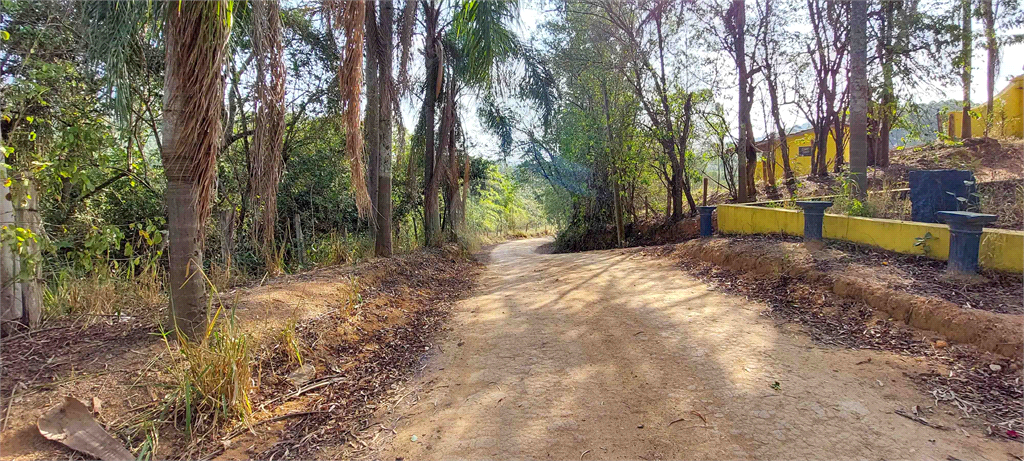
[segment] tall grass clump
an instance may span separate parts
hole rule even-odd
[[[373,255],[373,241],[367,235],[359,234],[340,234],[335,232],[319,236],[311,243],[307,254],[310,261],[315,265],[334,265],[350,263],[354,263]]]

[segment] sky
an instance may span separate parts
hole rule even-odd
[[[472,155],[495,159],[501,158],[497,146],[497,139],[481,126],[476,116],[476,98],[471,96],[464,99],[464,122]],[[521,39],[525,42],[529,43],[541,24],[551,16],[550,10],[551,6],[544,0],[525,0],[521,3],[520,22],[516,28]],[[1000,51],[1001,59],[995,90],[997,94],[1006,86],[1011,78],[1024,72],[1024,43],[1005,47]],[[940,82],[924,82],[913,97],[918,102],[962,98],[962,89],[959,84],[944,84]],[[986,86],[985,77],[987,52],[977,45],[972,62],[974,70],[974,78],[971,88],[972,103],[976,105],[983,103],[986,99]],[[717,96],[726,107],[727,112],[736,113],[736,90],[734,86],[724,88]],[[783,116],[786,120],[786,126],[790,127],[807,123],[802,114],[794,107],[783,109]],[[765,122],[764,115],[760,113],[759,103],[755,101],[755,106],[752,116],[755,132],[760,136],[764,131]],[[406,115],[407,120],[415,120],[407,117],[414,116],[416,110],[411,108],[411,115]],[[982,30],[982,26],[976,19],[975,30]]]

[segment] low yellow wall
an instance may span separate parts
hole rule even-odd
[[[823,223],[823,236],[828,239],[842,240],[869,245],[898,253],[924,255],[935,259],[948,260],[949,242],[949,231],[947,225],[826,214]],[[720,205],[717,209],[718,231],[725,234],[784,234],[796,236],[803,236],[803,213],[796,210],[743,205]],[[984,229],[979,254],[979,263],[986,268],[1020,273],[1024,271],[1024,232],[995,229]],[[918,239],[930,233],[931,237],[922,245],[914,246]]]

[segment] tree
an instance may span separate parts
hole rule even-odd
[[[394,41],[393,31],[394,15],[393,0],[381,0],[379,20],[377,30],[381,43],[376,58],[378,69],[379,95],[379,118],[378,128],[379,158],[378,175],[376,181],[376,222],[375,255],[389,258],[392,254],[392,205],[391,201],[392,179],[392,124],[394,111],[395,85],[392,74]]]
[[[277,250],[275,242],[275,232],[278,215],[277,208],[277,197],[283,163],[282,154],[285,130],[285,72],[280,5],[278,0],[260,0],[252,3],[253,28],[252,41],[256,64],[256,106],[255,131],[251,147],[249,184],[251,193],[249,197],[254,216],[253,236],[258,243],[265,269],[272,273],[278,271]]]
[[[439,194],[443,179],[445,186],[445,231],[450,241],[455,238],[455,226],[460,220],[461,207],[458,182],[459,172],[456,145],[461,125],[458,114],[458,95],[463,87],[491,88],[499,65],[519,50],[519,43],[508,26],[518,18],[519,6],[518,1],[498,0],[469,0],[447,3],[450,8],[445,8],[435,0],[423,0],[423,22],[425,26],[424,50],[426,78],[419,131],[423,134],[424,162],[424,233],[426,246],[439,246],[443,238]],[[444,13],[451,15],[451,20],[441,24],[441,18]],[[436,126],[438,105],[442,109],[440,123]],[[449,26],[454,32],[454,36],[449,35]]]
[[[845,133],[845,106],[844,97],[846,92],[840,89],[844,77],[843,70],[849,46],[847,34],[848,24],[848,4],[837,0],[808,0],[807,3],[812,32],[810,39],[806,45],[806,50],[811,59],[810,72],[810,82],[806,85],[797,84],[798,106],[810,123],[814,133],[814,141],[812,147],[811,174],[822,176],[827,175],[827,150],[828,136],[832,135],[835,141],[837,161],[842,152]],[[813,89],[811,94],[805,94],[804,86]]]
[[[970,91],[971,83],[973,44],[973,34],[972,30],[973,12],[972,4],[971,0],[961,0],[961,6],[962,20],[960,33],[961,43],[961,53],[958,60],[960,66],[961,80],[963,91],[961,138],[966,139],[972,137],[970,109],[971,104]]]
[[[996,14],[994,6],[995,0],[981,0],[981,13],[984,25],[985,43],[987,55],[986,94],[987,98],[986,109],[986,114],[984,135],[988,136],[992,123],[994,115],[994,94],[996,74],[998,73],[999,59],[999,47],[995,32],[996,26]]]
[[[210,203],[216,172],[216,160],[222,143],[223,73],[224,46],[230,31],[229,2],[225,0],[182,2],[174,7],[166,8],[166,49],[164,87],[164,104],[161,157],[167,182],[166,197],[169,238],[170,324],[189,338],[196,338],[204,333],[207,323],[206,282],[202,274],[204,225],[210,211]]]
[[[849,114],[850,136],[850,170],[856,182],[855,195],[863,200],[867,194],[867,151],[868,147],[867,128],[867,114],[870,95],[867,84],[867,0],[853,0],[851,3],[849,36],[850,40],[850,109]]]
[[[440,176],[438,169],[435,139],[435,128],[437,99],[441,90],[442,71],[439,54],[440,46],[440,16],[442,11],[435,0],[422,0],[425,29],[424,45],[425,73],[424,97],[421,114],[424,137],[424,187],[423,191],[424,221],[424,246],[439,246],[441,241],[440,226],[440,214],[438,192]]]
[[[785,141],[787,134],[781,115],[781,107],[783,103],[781,93],[780,72],[777,67],[780,63],[781,53],[781,42],[787,39],[785,29],[779,26],[786,18],[780,11],[775,8],[775,0],[765,0],[756,4],[762,9],[759,13],[759,34],[758,41],[762,48],[761,60],[759,64],[769,97],[770,112],[778,138],[784,173],[787,183],[791,183],[794,178],[790,162],[789,144]]]
[[[602,21],[613,31],[611,35],[621,49],[623,62],[613,64],[630,86],[651,124],[651,130],[660,145],[671,166],[670,188],[672,213],[671,218],[673,222],[683,218],[683,197],[685,197],[691,214],[696,214],[696,205],[692,195],[686,172],[686,153],[690,127],[692,123],[693,94],[682,90],[674,91],[668,79],[666,40],[683,25],[677,18],[682,12],[677,3],[663,0],[650,4],[640,2],[635,4],[609,1],[597,2]],[[680,106],[674,101],[685,101]]]
[[[756,168],[756,151],[753,145],[753,132],[750,114],[753,96],[752,73],[748,67],[747,55],[745,47],[746,25],[745,0],[733,0],[730,7],[723,16],[723,20],[727,33],[726,48],[731,49],[733,58],[737,68],[738,84],[738,125],[739,133],[737,145],[738,171],[739,175],[738,190],[738,201],[742,203],[753,199],[756,195],[756,187],[754,183],[754,172]]]

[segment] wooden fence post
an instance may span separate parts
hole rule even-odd
[[[25,239],[19,252],[13,245],[6,242],[0,250],[0,316],[3,332],[8,334],[19,327],[35,328],[39,326],[42,315],[42,291],[40,286],[42,261],[40,243],[35,239]],[[0,189],[0,227],[4,227],[8,230],[19,227],[27,230],[37,238],[41,238],[42,229],[34,180],[30,174],[25,173],[20,177],[15,177],[16,183],[28,185],[22,190],[18,187]]]

